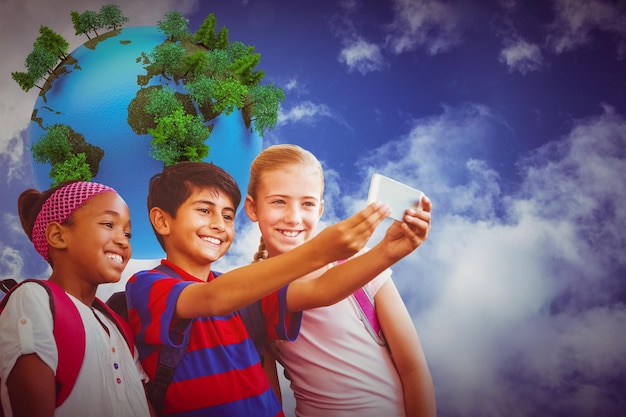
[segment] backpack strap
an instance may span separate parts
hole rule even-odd
[[[125,290],[117,291],[110,295],[105,304],[109,308],[126,321],[128,321],[128,311],[127,307],[126,294]]]
[[[252,340],[259,356],[262,367],[264,364],[264,353],[268,341],[267,330],[262,309],[262,300],[258,300],[253,303],[240,309],[238,312],[248,332],[249,336]]]
[[[359,310],[361,320],[370,334],[378,344],[382,346],[386,345],[386,341],[379,323],[374,306],[374,299],[366,288],[367,287],[361,287],[352,295],[360,309]]]
[[[187,352],[188,348],[191,330],[187,325],[189,321],[183,320],[178,323],[174,326],[174,330],[179,330],[183,335],[183,341],[177,346],[168,346],[162,345],[159,354],[158,362],[154,380],[149,382],[148,387],[148,395],[151,403],[158,415],[161,415],[167,389],[173,378],[174,370],[180,363]],[[238,311],[247,329],[262,360],[267,338],[261,307],[260,300],[250,305],[243,308]],[[182,279],[182,277],[172,268],[165,264],[161,264],[154,268],[154,269],[172,277]],[[212,271],[215,278],[222,274],[216,271]]]
[[[187,352],[190,338],[190,327],[187,327],[189,320],[182,320],[174,326],[174,330],[180,330],[183,334],[183,338],[181,343],[177,346],[170,346],[162,345],[160,349],[157,367],[156,370],[154,380],[149,382],[148,387],[148,396],[153,407],[159,416],[161,415],[167,389],[173,378],[174,370],[180,363]],[[173,269],[165,264],[161,264],[154,268],[154,269],[172,277],[182,279],[182,277]],[[220,273],[214,272],[216,278]]]
[[[17,285],[17,282],[13,279],[4,279],[0,281],[0,290],[4,292],[5,293],[9,293],[10,289]]]
[[[129,323],[124,318],[111,308],[104,302],[97,298],[94,300],[93,307],[101,312],[111,320],[113,321],[124,338],[130,350],[131,354],[134,358],[135,351],[134,336],[132,329]]]
[[[375,341],[382,346],[386,345],[386,341],[378,320],[376,312],[374,299],[367,288],[364,286],[354,292],[352,296],[356,302],[359,308],[359,314],[360,318],[367,330]],[[341,264],[347,260],[337,260],[336,265]]]
[[[56,388],[56,407],[60,406],[67,399],[73,388],[84,359],[86,339],[84,327],[75,323],[82,322],[77,308],[63,289],[50,280],[27,279],[14,286],[4,297],[0,304],[0,313],[4,308],[9,298],[17,288],[27,282],[34,282],[40,285],[47,291],[53,320],[53,335],[57,346],[58,356],[58,363],[55,376]]]
[[[190,337],[190,328],[186,328],[183,333],[183,339],[180,345],[176,346],[162,345],[159,354],[157,367],[154,379],[148,383],[148,396],[151,403],[158,415],[161,415],[165,398],[166,391],[172,380],[175,368],[179,365],[187,351]],[[184,327],[189,323],[185,320],[178,323],[180,325],[174,327]]]

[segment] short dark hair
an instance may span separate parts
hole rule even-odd
[[[147,199],[148,212],[155,207],[159,207],[175,219],[178,208],[189,198],[195,189],[216,189],[226,194],[231,199],[236,211],[241,199],[241,192],[234,178],[223,169],[211,163],[185,161],[165,167],[162,172],[151,177],[149,184],[149,191]],[[153,228],[155,235],[161,246],[165,250],[163,238]]]

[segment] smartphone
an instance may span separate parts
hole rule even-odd
[[[381,201],[387,204],[391,207],[391,213],[389,217],[399,221],[403,221],[405,211],[410,208],[421,208],[421,201],[424,193],[421,191],[377,173],[374,173],[371,179],[367,202],[368,204],[375,201]]]

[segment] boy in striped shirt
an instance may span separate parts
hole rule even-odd
[[[230,175],[215,165],[202,162],[183,162],[166,168],[151,179],[148,200],[149,215],[155,234],[166,254],[162,263],[176,274],[168,274],[156,269],[138,272],[129,280],[126,290],[130,321],[143,366],[150,379],[154,381],[160,353],[164,346],[177,347],[188,337],[188,348],[181,362],[174,370],[164,398],[161,413],[169,416],[283,416],[282,408],[264,373],[259,357],[237,310],[261,298],[269,338],[292,340],[297,336],[302,313],[287,313],[286,292],[288,283],[333,261],[350,257],[364,246],[376,227],[388,213],[387,207],[375,202],[350,218],[325,229],[314,238],[286,254],[230,271],[217,278],[210,265],[227,252],[234,238],[234,219],[241,195],[236,183]]]

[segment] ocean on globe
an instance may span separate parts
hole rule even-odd
[[[128,204],[131,212],[133,258],[144,259],[161,258],[164,254],[151,229],[146,206],[149,177],[162,170],[163,163],[149,156],[151,136],[136,134],[128,123],[128,106],[140,89],[164,82],[162,76],[152,77],[147,86],[141,86],[138,81],[140,76],[146,76],[143,58],[167,38],[156,26],[136,26],[121,29],[118,34],[97,42],[96,47],[80,46],[70,54],[76,61],[76,65],[66,65],[66,73],[61,74],[53,83],[51,88],[37,98],[28,132],[29,147],[45,133],[44,129],[54,124],[65,124],[84,136],[86,143],[100,147],[104,152],[98,173],[92,180],[114,187]],[[246,127],[240,111],[236,110],[228,115],[223,114],[210,121],[214,128],[206,142],[210,148],[209,154],[205,161],[214,163],[229,172],[238,183],[243,196],[246,194],[250,164],[261,150],[262,142],[260,136]],[[31,160],[35,184],[42,190],[50,187],[52,180],[49,175],[51,166]],[[242,216],[241,204],[238,211],[238,219]]]

